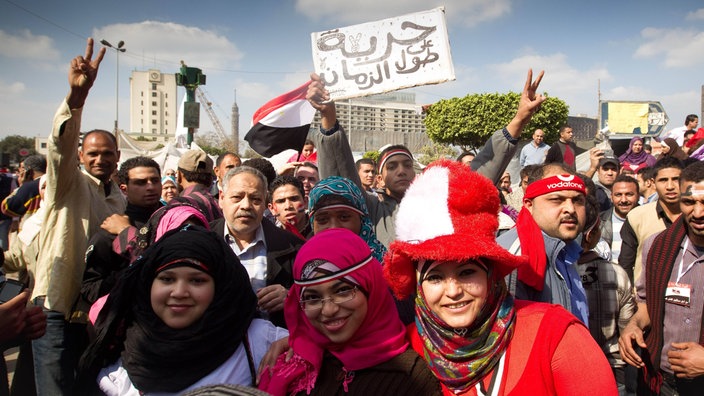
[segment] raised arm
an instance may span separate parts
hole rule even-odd
[[[546,99],[543,95],[537,94],[537,90],[544,74],[543,70],[534,81],[533,78],[532,69],[529,69],[526,81],[519,102],[518,110],[513,118],[505,128],[494,133],[489,139],[471,163],[471,169],[488,178],[497,184],[514,155],[517,148],[517,144],[524,127],[530,122],[532,116]]]
[[[519,139],[524,128],[530,121],[534,113],[539,110],[540,106],[547,98],[541,94],[536,93],[540,83],[544,75],[544,70],[539,73],[535,80],[533,80],[533,70],[529,69],[524,87],[520,98],[517,112],[513,119],[509,123],[506,128],[511,136],[515,139]]]
[[[364,189],[356,169],[354,158],[346,135],[337,122],[335,103],[331,102],[329,94],[318,74],[312,73],[307,95],[308,100],[314,108],[320,111],[322,131],[315,131],[313,135],[318,149],[318,166],[321,179],[331,176],[338,176],[345,177],[353,181],[360,189]]]
[[[98,70],[106,51],[104,47],[99,50],[94,60],[93,57],[93,38],[88,38],[84,56],[77,56],[72,61],[69,69],[68,80],[70,89],[66,101],[71,109],[82,108],[90,90],[97,76]]]

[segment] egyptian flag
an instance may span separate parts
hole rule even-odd
[[[253,116],[252,127],[244,138],[249,144],[251,148],[262,156],[269,157],[288,149],[294,149],[300,152],[303,147],[316,111],[306,99],[307,90],[311,80],[296,89],[273,99],[257,110]]]

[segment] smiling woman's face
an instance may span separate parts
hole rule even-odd
[[[341,280],[332,280],[319,285],[307,287],[301,296],[301,301],[324,299],[322,307],[318,309],[308,309],[304,312],[311,325],[332,342],[338,344],[342,344],[350,340],[363,323],[367,313],[367,299],[365,294],[350,284]],[[332,300],[339,301],[338,304]]]
[[[422,276],[421,285],[427,307],[452,328],[467,328],[475,321],[487,300],[488,290],[488,275],[485,269],[479,264],[472,262],[459,263],[455,261],[444,262],[431,264],[430,269]],[[416,270],[417,277],[421,276],[420,271]]]

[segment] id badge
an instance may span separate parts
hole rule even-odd
[[[665,295],[665,302],[671,303],[686,307],[690,307],[691,285],[680,283],[672,282],[668,282],[668,284]]]

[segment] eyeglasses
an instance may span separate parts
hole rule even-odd
[[[324,298],[304,298],[299,301],[301,309],[305,311],[314,311],[322,309],[326,301],[339,305],[352,300],[356,296],[357,287],[356,287],[342,289],[334,293],[330,297]]]

